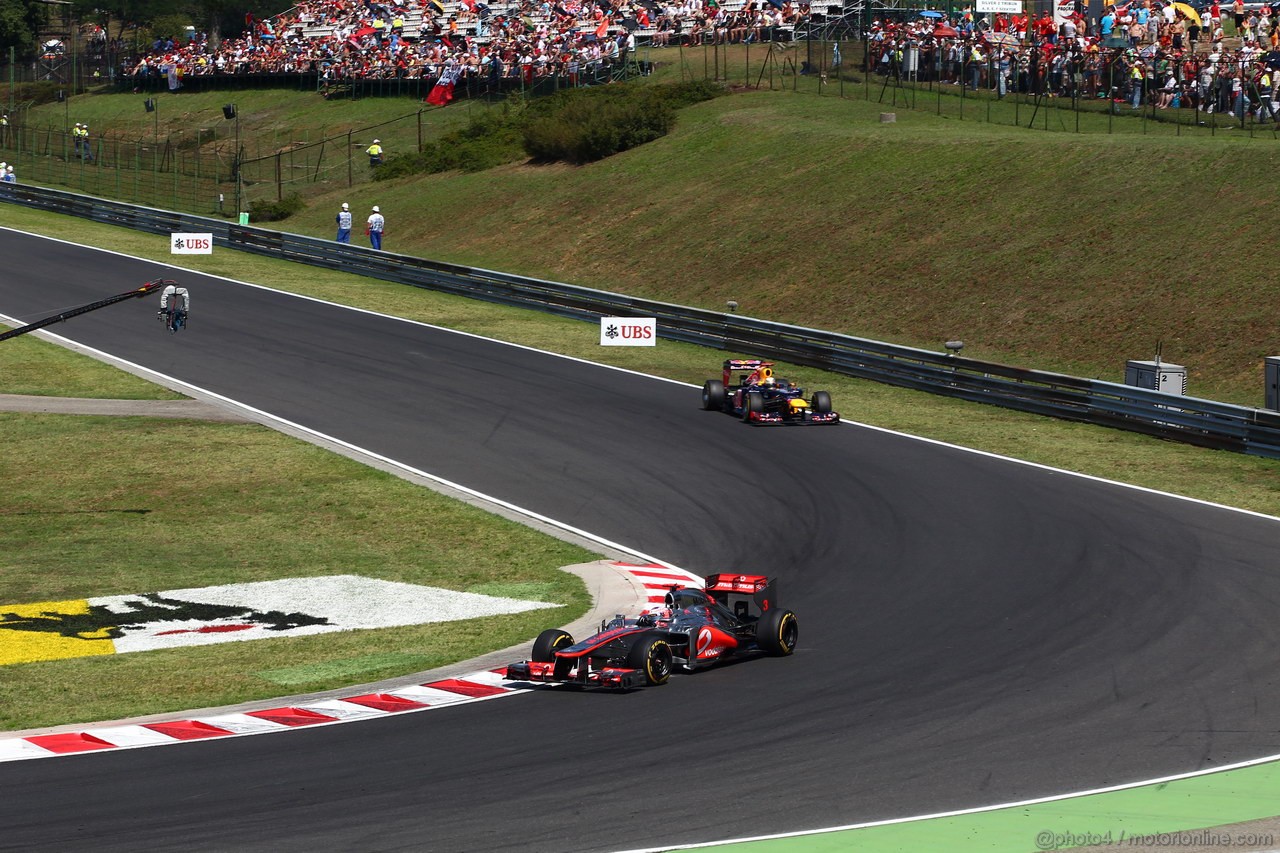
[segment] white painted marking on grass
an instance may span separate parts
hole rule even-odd
[[[295,578],[163,591],[142,596],[136,594],[87,598],[91,607],[104,607],[120,617],[122,636],[113,639],[116,653],[124,653],[229,642],[454,621],[557,607],[548,603],[505,598],[350,575]],[[212,605],[213,615],[202,615],[203,605]],[[144,613],[135,624],[129,622],[131,614]]]
[[[23,629],[24,619],[12,626],[0,620],[0,652],[17,642],[17,652],[0,656],[7,663],[103,654],[104,637],[110,637],[108,651],[118,654],[226,643],[455,621],[555,608],[555,604],[479,594],[351,575],[305,577],[121,595],[101,596],[73,602],[70,610],[55,610],[56,604],[47,604],[40,618],[62,629],[79,619],[80,633],[94,636],[80,644],[84,647],[69,649],[66,636],[50,647],[30,643],[31,632]],[[34,636],[56,636],[46,632]]]

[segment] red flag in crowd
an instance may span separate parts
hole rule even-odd
[[[610,22],[608,17],[601,18],[601,20],[595,31],[596,38],[606,38],[608,29]]]
[[[425,100],[432,105],[442,107],[446,105],[454,99],[453,90],[459,72],[457,68],[449,68],[444,71]]]

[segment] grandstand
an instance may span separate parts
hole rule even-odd
[[[409,5],[388,5],[372,0],[351,7],[338,0],[306,1],[265,22],[251,20],[244,36],[213,46],[201,39],[144,56],[132,70],[133,77],[166,76],[176,81],[187,75],[315,72],[330,81],[375,78],[434,78],[453,68],[470,77],[485,69],[508,78],[543,76],[626,62],[638,47],[788,41],[820,24],[849,17],[841,0],[793,6],[791,0],[648,0],[616,6],[601,2],[570,0],[420,0]]]

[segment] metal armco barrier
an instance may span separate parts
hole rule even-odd
[[[1191,444],[1280,459],[1280,413],[1142,389],[1131,386],[985,362],[822,331],[631,297],[621,294],[383,252],[352,245],[36,187],[0,184],[0,200],[153,233],[213,232],[216,245],[448,293],[585,320],[608,316],[655,317],[660,337],[812,367],[892,385],[1064,419],[1118,428]]]

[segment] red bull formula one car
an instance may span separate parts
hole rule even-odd
[[[602,624],[600,632],[579,642],[557,628],[542,632],[534,642],[531,660],[510,664],[505,673],[512,680],[606,687],[623,690],[666,683],[676,666],[690,671],[707,667],[726,659],[759,654],[783,656],[793,654],[798,640],[798,620],[792,611],[777,607],[776,583],[763,576],[718,574],[707,577],[704,589],[672,587],[662,606],[649,609],[633,619],[620,615]]]
[[[802,425],[839,423],[839,414],[833,411],[829,392],[816,391],[809,395],[794,383],[773,375],[772,362],[755,359],[728,359],[724,362],[722,379],[710,379],[703,385],[702,404],[704,409],[726,411],[741,417],[744,422],[766,425]],[[733,385],[732,380],[734,371],[739,371],[739,382]]]

